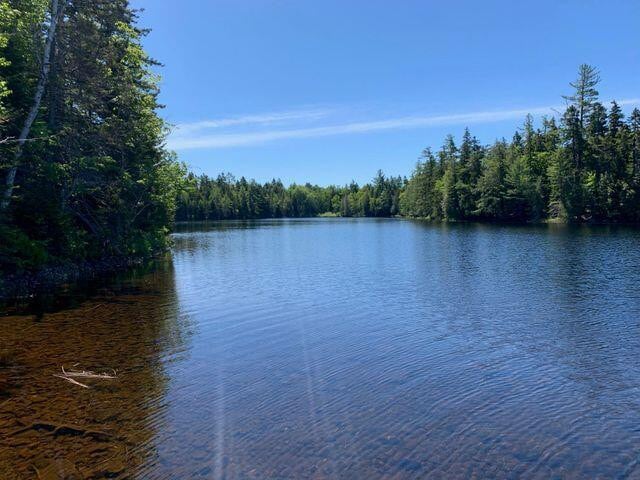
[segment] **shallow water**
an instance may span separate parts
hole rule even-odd
[[[439,225],[400,220],[317,219],[224,223],[179,228],[172,258],[149,273],[135,273],[101,287],[92,296],[71,295],[73,306],[43,315],[0,316],[0,432],[0,478],[56,478],[60,471],[79,478],[451,478],[640,478],[640,230],[606,227]],[[62,368],[118,373],[116,379],[87,380],[88,390],[53,376]]]

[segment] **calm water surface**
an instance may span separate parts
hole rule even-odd
[[[172,258],[149,273],[136,273],[112,283],[67,308],[47,314],[0,317],[0,473],[0,478],[57,478],[61,471],[71,478],[341,478],[640,478],[640,231],[631,229],[460,225],[436,225],[400,220],[317,219],[226,223],[179,229]],[[63,367],[117,372],[116,380],[87,380],[88,390],[53,376]]]

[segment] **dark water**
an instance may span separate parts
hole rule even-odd
[[[218,224],[177,232],[173,258],[153,271],[110,284],[76,306],[39,317],[27,315],[1,318],[0,422],[0,478],[56,478],[60,471],[79,478],[397,478],[640,478],[640,231],[631,229],[462,225],[434,225],[398,220],[320,219]],[[118,372],[115,380],[87,380],[87,390],[52,375],[77,363],[74,368]]]

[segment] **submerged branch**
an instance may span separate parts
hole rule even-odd
[[[117,372],[112,369],[113,375],[106,373],[97,373],[89,371],[78,371],[70,370],[68,371],[64,369],[64,366],[61,366],[62,374],[54,374],[55,377],[61,378],[71,383],[87,389],[91,387],[74,379],[76,378],[89,379],[117,379]]]
[[[84,388],[89,389],[90,387],[71,378],[63,375],[55,374],[53,375],[56,377],[61,378],[73,384],[80,386]]]
[[[93,378],[110,379],[115,379],[117,375],[116,371],[112,369],[113,375],[105,373],[96,373],[89,371],[74,371],[72,370],[66,371],[63,366],[61,368],[64,376],[69,377]]]

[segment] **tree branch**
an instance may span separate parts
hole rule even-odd
[[[17,140],[18,146],[14,156],[14,163],[7,173],[3,197],[0,203],[0,211],[6,210],[10,204],[17,171],[24,145],[29,135],[32,126],[38,114],[51,67],[50,60],[52,46],[55,39],[56,29],[63,12],[66,0],[59,4],[59,0],[51,0],[51,17],[44,49],[41,69],[32,104],[19,136]]]

